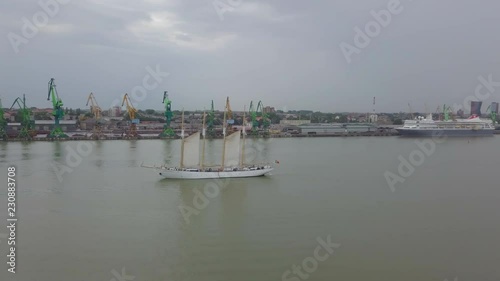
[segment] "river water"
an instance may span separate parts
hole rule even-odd
[[[17,169],[17,187],[16,274],[8,273],[5,262],[0,273],[0,280],[74,281],[177,280],[209,281],[238,280],[380,280],[386,281],[437,280],[500,280],[500,186],[499,181],[500,137],[450,139],[437,143],[428,141],[423,149],[413,139],[393,137],[303,138],[247,141],[247,162],[280,161],[271,176],[247,179],[182,181],[160,179],[153,170],[141,168],[139,164],[167,163],[178,164],[180,142],[176,140],[145,140],[129,141],[0,143],[1,198],[0,205],[0,224],[7,224],[7,167],[14,165]],[[218,163],[221,140],[207,142],[206,162]],[[0,229],[0,259],[7,261],[6,227]],[[388,182],[386,175],[391,175],[393,182]]]

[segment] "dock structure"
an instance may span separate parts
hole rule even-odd
[[[385,132],[351,132],[343,133],[321,134],[289,134],[285,133],[254,136],[248,135],[247,137],[251,139],[266,138],[300,138],[323,137],[373,137],[396,136],[399,134],[396,132],[392,132],[389,131]],[[43,137],[34,138],[30,141],[47,141],[51,142],[56,141],[68,141],[97,140],[91,136],[93,135],[86,136],[69,136],[63,139],[59,138],[55,138]],[[125,135],[121,136],[107,136],[103,139],[98,140],[107,140],[111,141],[114,140],[135,140],[139,139],[143,140],[166,139],[157,135],[142,135],[138,138]],[[19,138],[9,138],[8,141],[16,142],[17,141],[26,141],[25,139]],[[500,131],[497,132],[500,134]]]

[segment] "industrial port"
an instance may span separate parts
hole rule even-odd
[[[4,108],[0,99],[0,139],[6,141],[43,141],[92,139],[97,140],[138,139],[178,139],[181,133],[180,122],[181,111],[172,109],[172,104],[167,91],[158,94],[158,101],[162,97],[163,112],[150,109],[143,111],[134,107],[129,95],[125,93],[120,106],[115,106],[107,110],[101,109],[93,92],[88,95],[85,109],[66,109],[56,89],[55,79],[53,77],[48,83],[47,101],[52,102],[52,108],[40,109],[29,106],[26,96],[16,98],[10,108]],[[387,114],[363,113],[323,113],[304,110],[284,112],[265,105],[262,101],[250,101],[247,111],[232,111],[229,97],[227,97],[223,110],[216,110],[212,99],[208,111],[186,111],[186,133],[191,134],[202,129],[202,120],[206,117],[206,138],[222,138],[222,120],[223,112],[227,112],[227,122],[229,130],[236,131],[246,127],[247,136],[252,138],[267,137],[336,137],[359,136],[393,136],[398,134],[395,128],[401,125],[403,120],[417,116],[422,113],[410,113]],[[488,107],[485,114],[481,113],[482,102],[478,101],[471,101],[471,113],[493,118],[497,125],[498,102],[493,102]],[[455,114],[450,107],[439,107],[433,115],[438,119],[445,113]],[[463,117],[463,110],[458,110],[456,115]]]

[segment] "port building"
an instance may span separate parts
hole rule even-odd
[[[471,101],[471,104],[470,115],[474,115],[481,116],[481,111],[482,101]]]
[[[311,123],[307,124],[303,124],[298,126],[302,134],[324,135],[344,133],[355,133],[376,132],[377,128],[375,125],[367,123],[347,123],[343,124],[339,123]]]
[[[39,132],[49,132],[53,129],[55,125],[55,121],[53,120],[35,120],[34,123],[34,129]],[[75,120],[60,120],[59,123],[63,131],[75,131],[77,128],[77,121]],[[21,123],[8,123],[7,126],[7,131],[20,131],[22,127],[21,128]]]

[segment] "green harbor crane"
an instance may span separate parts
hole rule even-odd
[[[270,120],[267,114],[266,112],[265,114],[264,107],[262,101],[258,102],[256,108],[254,105],[252,100],[249,107],[249,113],[251,121],[252,127],[251,135],[255,136],[259,134],[259,131],[262,131],[262,133],[265,137],[269,134]]]
[[[443,105],[443,111],[444,121],[448,121],[450,120],[450,116],[453,120],[455,119],[452,108],[450,106],[446,107],[446,105]]]
[[[5,120],[4,116],[4,112],[1,100],[0,98],[0,139],[6,140],[7,138],[7,132],[6,134],[7,128],[7,120]]]
[[[33,129],[34,125],[34,121],[32,120],[31,119],[31,113],[30,109],[26,106],[26,102],[25,95],[23,95],[23,99],[19,98],[20,97],[16,98],[12,105],[10,109],[11,109],[17,104],[19,108],[19,112],[21,113],[21,129],[18,138],[29,140],[31,140],[36,133]]]
[[[68,137],[62,130],[59,123],[64,116],[63,103],[61,99],[58,95],[54,81],[56,79],[52,78],[48,83],[48,96],[47,100],[51,100],[53,105],[53,110],[52,114],[54,117],[55,122],[54,127],[47,137],[52,138],[66,138]]]
[[[251,134],[251,135],[256,136],[258,133],[259,123],[257,120],[257,113],[252,100],[249,107],[249,113],[251,120],[252,127]]]
[[[226,102],[225,110],[226,114],[226,124],[223,124],[223,126],[226,126],[228,131],[229,132],[233,132],[233,123],[234,125],[233,113],[231,109],[229,97],[227,97]]]
[[[171,127],[171,123],[173,116],[173,114],[171,108],[171,100],[169,100],[168,95],[168,91],[164,91],[163,99],[162,103],[165,104],[165,112],[164,114],[166,119],[166,123],[164,126],[163,131],[164,132],[160,133],[159,137],[166,138],[171,138],[175,137],[175,133]]]
[[[207,117],[208,115],[207,122],[207,132],[206,132],[208,137],[211,138],[215,137],[215,130],[214,126],[215,120],[215,113],[213,99],[211,102],[211,110],[208,112]]]
[[[446,107],[446,105],[443,105],[443,111],[444,121],[448,121],[449,119],[449,113]]]
[[[497,111],[496,113],[494,109],[492,109],[492,108],[491,104],[486,110],[487,114],[489,110],[491,120],[492,120],[494,126],[497,122]]]
[[[263,103],[260,100],[257,106],[257,113],[258,115],[260,111],[261,123],[262,121],[262,127],[264,131],[265,136],[266,135],[269,133],[270,121],[270,120],[267,113],[265,112]]]

